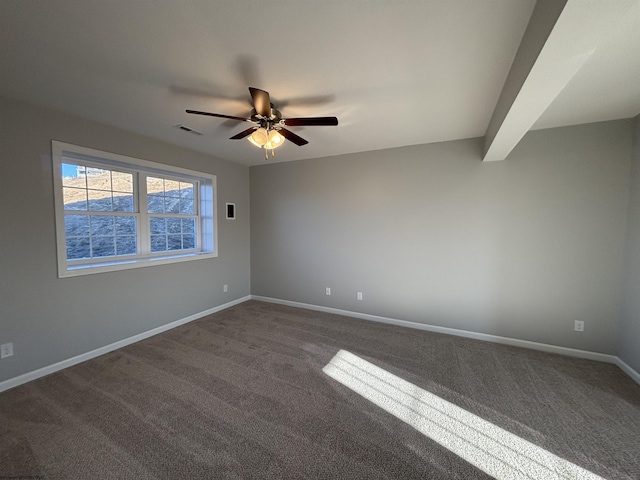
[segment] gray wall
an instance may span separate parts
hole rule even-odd
[[[529,132],[505,162],[481,163],[482,139],[464,140],[285,163],[251,167],[251,283],[252,294],[533,341],[606,353],[616,354],[616,325],[621,287],[628,201],[628,181],[631,153],[631,121],[619,121]],[[585,320],[585,331],[579,334],[572,329],[576,319]],[[364,301],[356,301],[356,291],[364,291]],[[324,294],[325,286],[333,288],[331,297]]]
[[[0,98],[0,343],[14,342],[15,355],[0,362],[0,381],[37,369],[245,296],[250,293],[249,248],[249,171],[246,167],[75,117]],[[172,165],[218,175],[219,258],[62,279],[57,278],[54,214],[51,162],[51,139]],[[237,203],[238,220],[230,221],[223,218],[225,201]],[[221,286],[229,284],[229,293],[223,293]]]
[[[251,290],[253,294],[619,355],[633,368],[640,371],[640,299],[640,129],[640,119],[530,132],[505,162],[481,163],[482,138],[254,167],[248,168],[79,118],[0,98],[0,343],[14,342],[15,356],[0,361],[0,381],[58,362],[249,294],[249,175],[251,179]],[[51,163],[51,139],[53,139],[218,175],[219,258],[63,279],[57,279]],[[623,275],[623,258],[628,266],[617,339],[615,329]],[[224,202],[236,202],[239,218],[231,222],[223,219]],[[585,320],[585,333],[573,333],[573,320]],[[630,160],[633,156],[630,211],[628,205]],[[333,296],[324,296],[324,287],[332,286]],[[364,291],[364,301],[355,300],[356,291]],[[222,284],[229,284],[229,294],[222,293]]]
[[[619,357],[636,371],[640,373],[640,115],[634,120],[632,164],[630,179],[630,204],[628,222],[628,232],[625,262],[626,272],[619,329]]]

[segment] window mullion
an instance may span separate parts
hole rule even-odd
[[[149,220],[147,210],[147,175],[139,172],[137,176],[138,204],[139,219],[138,226],[138,243],[140,247],[140,255],[148,255],[150,252],[150,237]]]
[[[201,234],[202,230],[201,222],[202,214],[203,209],[201,208],[200,201],[200,190],[201,186],[200,181],[196,181],[198,182],[194,182],[193,197],[194,212],[196,220],[195,225],[195,233],[194,231],[195,239],[195,249],[198,251],[202,250]]]

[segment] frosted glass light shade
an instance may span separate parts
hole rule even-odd
[[[272,150],[280,146],[284,143],[284,137],[281,135],[275,130],[271,130],[269,133],[269,141],[265,144],[265,148],[267,149],[271,149]]]
[[[272,150],[280,146],[284,143],[284,137],[275,130],[271,130],[267,132],[266,128],[258,128],[254,133],[247,138],[251,143],[259,148],[264,148],[270,150]]]
[[[267,130],[264,128],[259,128],[251,134],[248,138],[250,142],[259,148],[261,148],[267,143],[269,139]]]

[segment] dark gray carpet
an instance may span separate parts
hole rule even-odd
[[[0,394],[0,478],[91,479],[323,478],[478,479],[491,477],[328,376],[322,370],[340,349],[347,351],[569,461],[607,479],[640,479],[640,387],[613,365],[392,326],[289,307],[250,301],[149,339]]]

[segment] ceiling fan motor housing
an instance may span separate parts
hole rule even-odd
[[[278,110],[271,103],[271,114],[269,118],[265,118],[265,117],[257,113],[255,108],[252,109],[251,114],[251,121],[255,123],[268,130],[276,129],[280,129],[284,124],[281,112]]]

